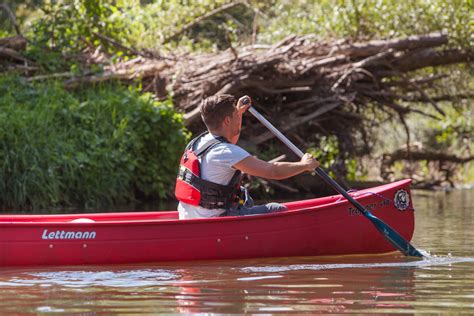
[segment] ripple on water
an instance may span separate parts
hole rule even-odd
[[[134,286],[138,287],[147,286],[156,286],[162,284],[166,284],[167,281],[179,279],[180,275],[173,271],[160,269],[141,269],[139,270],[109,271],[87,271],[75,270],[57,271],[35,272],[26,272],[7,281],[0,282],[0,286],[22,286],[39,285],[43,287],[47,286],[56,285],[67,287],[81,288],[93,286],[114,287],[127,287]]]
[[[382,268],[387,268],[394,267],[398,268],[403,267],[423,267],[447,265],[466,262],[470,263],[474,262],[474,258],[470,257],[433,256],[426,256],[419,260],[400,262],[368,263],[348,263],[340,264],[342,263],[319,264],[301,264],[277,266],[266,266],[244,267],[240,269],[244,272],[265,272],[270,273],[303,270],[319,270],[342,269],[348,269],[355,268],[359,269]]]

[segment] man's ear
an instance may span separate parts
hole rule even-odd
[[[223,121],[223,125],[227,126],[229,125],[231,121],[231,117],[229,116],[225,116],[225,117]]]

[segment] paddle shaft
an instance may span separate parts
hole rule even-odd
[[[318,167],[315,170],[318,175],[329,185],[336,191],[343,196],[360,211],[363,215],[369,219],[384,236],[391,243],[404,254],[418,257],[422,257],[421,253],[420,253],[399,234],[382,221],[374,216],[359,203],[355,200],[336,182],[330,177],[327,174],[322,168]],[[264,117],[254,108],[251,105],[248,110],[254,116],[273,133],[299,157],[303,157],[304,153],[297,147],[277,129]]]
[[[273,133],[300,158],[305,154],[297,147],[285,136],[277,129],[264,117],[255,109],[255,108],[251,107],[247,110],[252,114],[264,125]],[[358,208],[363,213],[367,212],[363,206],[352,198],[341,186],[326,174],[327,173],[318,166],[315,170],[322,179],[328,184],[336,191],[344,196],[348,200]]]

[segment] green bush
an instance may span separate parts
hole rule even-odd
[[[362,167],[357,164],[356,159],[349,157],[349,153],[341,151],[340,145],[338,139],[335,135],[323,136],[319,137],[319,144],[311,144],[307,151],[320,161],[322,167],[328,170],[331,177],[336,177],[336,175],[331,169],[340,169],[337,171],[345,173],[341,175],[350,180],[356,180],[358,171]],[[340,161],[344,161],[342,171]]]
[[[429,1],[421,0],[406,1],[392,0],[367,0],[363,1],[349,0],[307,0],[299,1],[299,5],[295,5],[294,1],[275,0],[266,12],[269,16],[258,39],[263,42],[271,43],[293,34],[315,34],[322,39],[348,37],[355,39],[369,39],[385,37],[395,38],[438,31],[448,32],[451,45],[469,47],[473,46],[472,31],[468,24],[472,17],[473,1],[447,0],[433,0]]]
[[[110,205],[129,202],[137,198],[144,199],[162,198],[172,192],[178,160],[189,135],[182,125],[182,117],[174,111],[170,101],[160,103],[153,101],[150,94],[139,94],[136,89],[112,85],[85,90],[75,94],[64,90],[60,84],[55,82],[31,85],[22,79],[2,76],[0,83],[0,205],[18,208],[30,207],[37,208],[68,205],[89,207]]]
[[[119,58],[123,53],[102,36],[128,45],[129,32],[124,23],[124,9],[128,7],[124,1],[88,0],[71,1],[67,0],[44,2],[28,23],[25,34],[30,40],[27,50],[26,55],[48,71],[67,71],[80,72],[82,64],[75,62],[75,58],[70,58],[80,54],[91,47],[101,46],[103,52],[109,53],[115,58]]]

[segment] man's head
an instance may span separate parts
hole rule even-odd
[[[239,114],[238,107],[237,109],[238,101],[234,96],[225,94],[221,95],[216,95],[203,100],[201,106],[201,116],[208,129],[212,133],[225,137],[231,143],[236,144],[240,136],[242,121],[242,113]]]
[[[205,124],[210,131],[214,131],[220,129],[226,117],[232,117],[232,116],[236,110],[237,99],[233,96],[228,94],[222,94],[220,95],[215,95],[207,98],[202,101],[200,109],[202,119]]]

